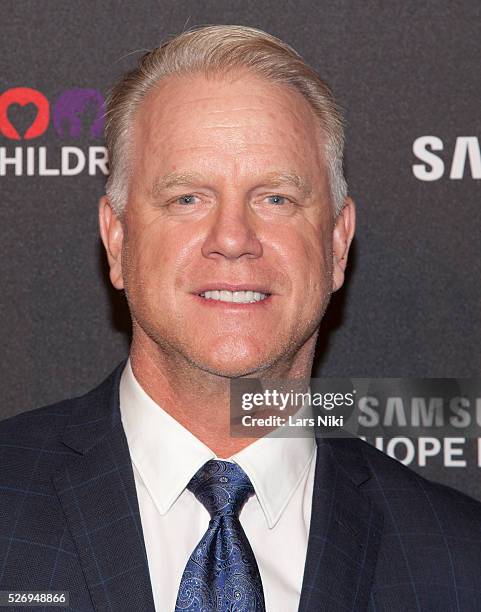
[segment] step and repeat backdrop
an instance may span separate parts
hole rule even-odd
[[[344,109],[347,123],[346,170],[350,193],[358,205],[358,226],[345,287],[333,298],[322,326],[313,377],[393,378],[398,382],[381,398],[367,399],[362,412],[364,427],[393,426],[369,440],[428,477],[456,487],[481,499],[481,389],[471,382],[481,373],[481,236],[481,5],[478,0],[378,2],[245,0],[241,2],[169,0],[121,1],[2,1],[0,76],[0,336],[1,340],[0,419],[86,391],[103,379],[129,351],[129,316],[123,297],[110,288],[97,228],[97,201],[102,194],[108,169],[103,137],[104,99],[113,82],[147,50],[169,37],[193,26],[220,23],[243,24],[263,29],[292,44],[328,81]],[[454,378],[441,398],[432,391],[437,385],[410,386],[408,395],[399,392],[400,379]]]

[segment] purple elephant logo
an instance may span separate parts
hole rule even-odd
[[[105,103],[104,97],[98,90],[83,88],[73,88],[62,93],[55,103],[53,109],[53,121],[55,130],[60,137],[69,137],[78,138],[81,134],[85,125],[90,126],[89,133],[91,137],[98,137],[102,135],[104,123]]]

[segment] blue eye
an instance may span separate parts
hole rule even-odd
[[[193,203],[194,203],[195,199],[196,196],[192,195],[188,194],[190,195],[185,195],[181,196],[178,198],[178,202],[183,205],[189,205]]]
[[[268,196],[268,198],[271,202],[272,203],[276,205],[280,205],[285,204],[286,200],[287,199],[283,196],[278,195],[274,195],[272,196]]]

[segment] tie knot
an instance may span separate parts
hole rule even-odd
[[[248,498],[254,494],[254,490],[249,478],[237,464],[219,460],[210,460],[203,465],[192,478],[187,487],[205,507],[208,511],[211,517],[231,515],[239,516],[240,511]]]

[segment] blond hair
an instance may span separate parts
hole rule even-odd
[[[135,114],[146,95],[163,79],[169,76],[199,73],[207,76],[245,69],[274,83],[290,86],[302,94],[313,110],[319,122],[324,141],[325,153],[332,204],[335,214],[341,210],[347,194],[347,186],[343,171],[344,132],[342,116],[330,88],[292,47],[273,36],[255,28],[230,25],[212,25],[189,30],[171,39],[144,55],[135,69],[124,76],[113,88],[107,102],[105,134],[109,156],[110,175],[107,182],[107,195],[116,213],[121,214],[126,206],[128,194],[128,184],[133,153],[131,132]]]

